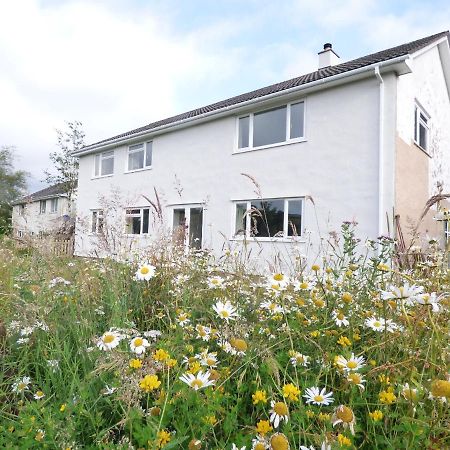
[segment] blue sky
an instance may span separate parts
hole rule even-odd
[[[81,120],[90,143],[162,118],[308,72],[316,69],[318,52],[325,42],[330,42],[344,61],[445,30],[450,28],[450,1],[422,1],[324,0],[247,1],[103,0],[22,0],[18,2],[2,2],[0,6],[0,96],[3,106],[0,110],[0,145],[15,145],[17,149],[17,166],[31,172],[30,190],[39,189],[43,170],[49,166],[48,153],[55,150],[55,128],[64,128],[64,121]]]

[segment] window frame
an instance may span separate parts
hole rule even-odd
[[[450,243],[450,220],[444,220],[444,244],[446,245]]]
[[[233,210],[232,215],[232,236],[230,240],[242,240],[264,242],[281,242],[304,241],[304,226],[305,196],[297,196],[293,197],[274,197],[258,198],[239,200],[232,200],[232,206]],[[257,201],[270,201],[273,200],[284,200],[283,236],[273,237],[263,237],[251,236],[251,221],[248,212],[251,208],[251,203]],[[289,201],[301,201],[301,230],[297,230],[298,236],[289,236],[289,223],[288,219],[289,215]],[[247,207],[245,214],[245,235],[240,235],[236,234],[237,209],[236,205],[245,203]]]
[[[418,101],[416,99],[414,106],[414,128],[413,139],[415,144],[422,150],[430,156],[430,126],[429,124],[431,117]],[[426,131],[425,135],[426,145],[424,148],[420,143],[420,127],[423,126]],[[425,122],[421,117],[422,114],[426,119]]]
[[[104,210],[102,209],[91,209],[91,220],[90,233],[93,234],[103,234],[104,224]],[[94,214],[95,216],[95,228],[94,225]],[[101,227],[100,225],[101,222]]]
[[[94,154],[94,158],[93,173],[92,178],[96,178],[94,179],[101,178],[110,177],[114,175],[115,165],[115,151],[113,150],[107,150],[107,151]],[[113,169],[111,173],[106,174],[102,174],[102,161],[107,159],[112,159],[113,161]],[[99,168],[98,166],[99,171],[97,176],[96,170],[97,168],[97,160]],[[111,153],[113,154],[110,156],[104,157],[106,156],[103,155]]]
[[[58,197],[54,198],[51,198],[50,201],[50,213],[53,214],[57,213],[58,211]],[[54,207],[53,209],[53,205],[56,205],[55,209]]]
[[[137,207],[129,207],[125,208],[125,230],[124,232],[126,236],[134,237],[139,236],[150,236],[150,227],[151,207],[145,206],[140,207],[136,206]],[[127,218],[133,218],[138,216],[140,219],[140,233],[129,233],[127,229]],[[144,223],[144,210],[148,210],[148,230],[145,234],[143,231]],[[127,213],[133,210],[140,210],[140,214],[134,213]]]
[[[146,141],[129,145],[127,148],[127,155],[126,162],[125,173],[132,173],[152,169],[153,165],[153,140],[148,140],[150,141]],[[130,153],[135,153],[139,150],[134,150],[130,151],[131,147],[135,147],[139,145],[143,145],[144,158],[143,160],[145,165],[141,168],[135,169],[129,169],[130,163]],[[151,164],[147,166],[146,163],[149,144],[151,144]]]
[[[170,228],[172,235],[175,231],[174,224],[174,216],[175,210],[184,210],[185,220],[185,225],[187,232],[185,233],[183,246],[187,253],[190,249],[195,248],[190,246],[190,238],[191,214],[192,209],[202,209],[202,225],[201,229],[202,237],[200,244],[200,250],[204,249],[205,241],[205,213],[207,209],[204,203],[200,202],[201,203],[193,203],[173,204],[169,205],[171,221]]]
[[[40,200],[39,209],[39,214],[46,214],[46,208],[47,200]]]
[[[252,111],[245,114],[242,114],[236,117],[236,134],[234,149],[234,153],[241,153],[286,145],[303,142],[307,141],[306,134],[306,115],[307,103],[305,98],[301,99]],[[285,107],[286,107],[286,138],[284,141],[258,146],[253,146],[254,136],[254,117],[258,114]],[[291,124],[291,106],[299,103],[303,103],[303,136],[294,138],[290,138]],[[248,147],[239,148],[239,120],[249,116],[249,126]]]

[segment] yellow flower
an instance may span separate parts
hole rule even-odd
[[[175,359],[169,358],[166,362],[166,366],[170,368],[172,368],[177,365],[177,360]]]
[[[272,431],[274,429],[273,428],[268,420],[260,420],[257,424],[256,429],[257,433],[262,436],[266,435],[267,433]]]
[[[43,440],[45,436],[45,431],[44,431],[40,429],[36,431],[38,432],[37,433],[35,437],[35,440],[39,442]]]
[[[217,419],[216,419],[215,415],[211,415],[209,416],[205,416],[203,419],[205,422],[206,423],[212,426],[213,426],[217,423]]]
[[[315,415],[314,411],[310,410],[308,410],[307,409],[306,414],[308,418],[313,418]]]
[[[318,419],[323,422],[327,422],[330,421],[331,417],[331,415],[327,413],[322,413],[322,412],[318,414]]]
[[[290,446],[287,438],[284,434],[280,433],[275,433],[270,439],[270,448],[273,450],[289,450]]]
[[[66,404],[62,404],[60,407],[60,412],[64,412],[66,408],[67,405]]]
[[[165,430],[162,430],[158,432],[157,437],[157,444],[158,448],[162,448],[170,442],[171,438],[171,434]]]
[[[341,434],[339,434],[337,438],[338,442],[339,443],[341,447],[350,446],[351,446],[351,440],[345,436]]]
[[[351,346],[352,344],[350,340],[345,336],[342,336],[338,339],[337,343],[342,346],[344,347]]]
[[[380,383],[388,385],[390,384],[390,378],[387,376],[383,374],[382,374],[378,376]]]
[[[299,399],[298,395],[299,396],[301,392],[296,386],[291,383],[284,385],[282,389],[284,398],[285,397],[292,401],[298,401]]]
[[[393,392],[387,391],[383,391],[379,393],[379,399],[381,403],[390,405],[391,404],[395,402],[396,398],[395,394]]]
[[[312,265],[311,269],[316,272],[320,270],[320,266],[316,264],[315,264],[313,265]]]
[[[357,341],[361,340],[361,337],[359,333],[354,333],[353,336],[353,340],[356,341]]]
[[[262,403],[267,403],[266,391],[257,390],[252,396],[253,402],[254,406],[255,405],[261,402]]]
[[[148,393],[156,389],[161,385],[161,381],[158,380],[158,376],[156,375],[147,375],[141,380],[139,385],[141,389]]]
[[[369,364],[372,366],[376,366],[376,361],[372,359],[370,361],[369,359]]]
[[[202,368],[202,367],[199,361],[196,360],[190,364],[188,372],[194,375],[199,372]]]
[[[132,359],[129,364],[130,368],[137,369],[141,368],[142,366],[142,361],[139,359]]]
[[[431,385],[431,394],[435,397],[441,397],[450,398],[450,382],[446,380],[441,380],[437,379],[439,380],[434,380]]]
[[[318,330],[314,330],[316,331],[313,331],[310,333],[311,337],[315,337],[313,338],[320,336],[320,332]]]
[[[373,412],[369,412],[369,415],[373,421],[377,422],[382,420],[383,416],[383,412],[379,410],[374,410]]]
[[[166,351],[162,349],[158,349],[153,355],[153,359],[156,361],[163,362],[169,359],[170,357],[170,356]]]

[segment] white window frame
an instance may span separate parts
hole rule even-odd
[[[445,220],[444,223],[444,236],[445,244],[450,243],[450,220]]]
[[[57,213],[58,209],[58,198],[54,198],[50,199],[50,213]]]
[[[125,173],[132,173],[152,169],[153,165],[153,140],[142,142],[130,145],[127,149],[127,153]],[[141,150],[136,149],[132,149],[130,148],[135,147],[139,145],[143,145],[144,159],[143,158],[144,164],[143,168],[134,169],[129,169],[129,161],[130,161],[129,157],[131,153],[135,153]],[[151,164],[147,166],[146,163],[147,159],[147,155],[149,144],[151,144]]]
[[[108,151],[100,153],[94,154],[93,178],[99,178],[110,177],[114,175],[114,164],[115,154],[114,150],[108,150]],[[107,174],[103,174],[101,173],[102,169],[102,161],[108,159],[113,159],[113,169],[112,173]],[[98,174],[97,171],[97,167],[98,169]],[[112,153],[112,155],[109,154]]]
[[[47,207],[46,209],[47,204],[47,200],[40,200],[39,209],[39,214],[46,214],[46,213]]]
[[[431,117],[416,99],[414,107],[414,142],[417,146],[428,154],[430,153],[430,129],[429,122]],[[426,142],[426,146],[424,148],[420,143],[420,127],[422,126],[425,128],[426,132],[425,138]],[[425,121],[421,118],[421,114],[426,117],[427,120]]]
[[[174,211],[180,209],[180,210],[184,209],[186,223],[185,224],[187,231],[185,235],[184,246],[185,251],[188,252],[190,248],[189,241],[189,234],[191,217],[190,210],[193,209],[202,209],[202,241],[200,244],[201,249],[205,248],[204,247],[205,237],[205,214],[206,208],[204,203],[187,203],[183,204],[170,205],[171,213],[170,215],[171,219],[171,225],[170,225],[172,234],[175,231],[173,225]]]
[[[91,210],[91,225],[90,232],[93,234],[101,234],[103,233],[104,225],[104,211],[101,209],[95,209]],[[102,222],[102,226],[100,228],[100,222]],[[95,225],[94,222],[94,213],[95,215]]]
[[[151,214],[150,207],[146,206],[142,207],[127,207],[125,210],[125,234],[128,236],[148,236],[150,233],[150,222]],[[127,223],[126,219],[128,218],[132,218],[134,217],[140,217],[140,233],[135,233],[137,234],[127,232]],[[144,210],[148,210],[149,212],[149,217],[148,230],[145,234],[143,231],[144,221]],[[138,213],[129,213],[127,212],[132,210],[140,210],[140,212]]]
[[[285,197],[263,198],[264,199],[257,198],[241,200],[233,200],[232,206],[233,210],[232,217],[232,235],[231,240],[249,240],[267,242],[279,241],[281,242],[304,241],[304,235],[303,230],[304,226],[305,196],[299,196],[297,197]],[[250,235],[251,227],[251,220],[249,212],[251,208],[251,203],[255,201],[270,201],[273,200],[284,200],[284,206],[283,231],[283,236],[275,237],[259,237]],[[297,230],[298,236],[288,236],[289,227],[288,218],[289,214],[288,207],[288,201],[301,201],[301,230]],[[237,235],[236,232],[236,205],[245,203],[247,207],[246,212],[245,235]]]
[[[307,109],[306,98],[274,106],[268,107],[245,114],[239,115],[236,119],[236,130],[235,148],[234,153],[241,153],[255,150],[259,150],[306,141],[306,107]],[[285,141],[253,147],[254,115],[282,107],[286,106],[286,137]],[[290,130],[291,106],[299,103],[303,103],[303,135],[304,136],[290,139]],[[239,148],[239,120],[246,117],[249,117],[249,143],[248,147]]]

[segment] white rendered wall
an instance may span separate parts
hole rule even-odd
[[[374,76],[367,79],[339,87],[314,93],[306,97],[306,142],[235,154],[236,130],[236,117],[232,116],[153,137],[153,169],[126,174],[127,146],[115,148],[115,174],[110,177],[92,179],[94,155],[80,157],[80,168],[77,209],[81,225],[77,226],[76,253],[83,255],[93,254],[96,249],[96,236],[89,233],[91,210],[103,207],[100,198],[111,196],[114,191],[119,191],[123,208],[149,205],[141,193],[154,200],[153,187],[157,189],[165,209],[167,225],[171,224],[171,209],[168,205],[205,202],[204,223],[204,246],[220,253],[224,242],[223,234],[228,238],[232,237],[234,223],[233,200],[256,199],[254,184],[241,173],[248,174],[255,178],[261,187],[263,198],[277,198],[310,196],[315,202],[305,201],[304,228],[310,231],[314,246],[311,253],[303,242],[295,246],[305,253],[316,254],[321,237],[327,240],[329,231],[338,231],[343,221],[357,221],[360,238],[376,238],[378,229],[378,123],[379,84]],[[265,243],[252,243],[256,255],[262,247],[262,258],[270,259],[277,250],[286,254],[293,247],[285,242]]]

